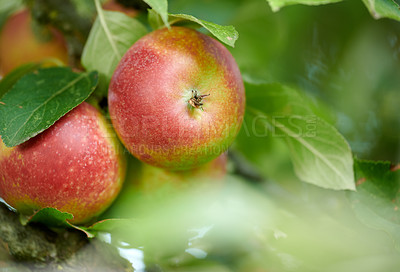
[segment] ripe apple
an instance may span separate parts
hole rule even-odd
[[[217,186],[218,188],[222,184],[227,170],[227,156],[225,152],[215,159],[197,168],[181,171],[170,171],[166,169],[155,167],[148,164],[142,164],[141,174],[135,184],[143,193],[153,193],[159,189],[170,188],[179,190],[181,189],[185,189],[193,185],[198,186],[201,184]]]
[[[96,108],[85,102],[68,113],[49,128],[40,134],[24,143],[15,147],[7,148],[0,140],[0,196],[10,205],[23,214],[32,214],[35,210],[46,207],[52,207],[64,212],[72,213],[74,217],[72,223],[84,223],[103,212],[112,202],[120,191],[125,175],[125,159],[120,151],[117,138],[104,118]]]
[[[181,171],[171,171],[140,162],[131,156],[129,156],[126,180],[123,189],[117,199],[114,207],[107,211],[106,217],[110,218],[115,217],[131,217],[133,213],[138,218],[146,217],[163,208],[168,203],[182,203],[191,205],[192,200],[196,202],[196,196],[206,196],[208,201],[212,202],[215,197],[219,197],[219,193],[225,184],[227,168],[227,154],[224,153],[215,159],[197,168]]]
[[[0,67],[1,73],[6,74],[15,68],[25,63],[32,62],[39,62],[47,58],[58,58],[63,64],[68,64],[68,53],[66,43],[61,33],[55,29],[45,26],[40,25],[32,20],[30,13],[26,8],[9,17],[1,30],[0,37]]]
[[[139,39],[125,54],[114,72],[109,88],[108,102],[111,119],[118,135],[128,150],[139,159],[154,166],[165,168],[169,170],[181,170],[195,168],[217,157],[227,149],[237,135],[242,123],[245,104],[245,94],[243,82],[237,65],[231,54],[221,43],[206,35],[191,29],[182,27],[173,27],[154,31]]]
[[[130,17],[132,17],[132,18],[137,16],[139,12],[135,9],[131,7],[126,7],[121,4],[116,0],[107,0],[102,6],[102,7],[104,10],[115,11],[121,12]]]

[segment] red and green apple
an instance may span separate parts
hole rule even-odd
[[[47,26],[40,25],[36,22],[32,20],[29,10],[23,9],[9,17],[1,30],[0,37],[0,72],[4,75],[8,73],[15,68],[23,64],[31,62],[40,62],[48,58],[56,58],[66,65],[68,62],[68,52],[66,42],[61,33],[55,29]]]
[[[159,190],[170,189],[179,191],[191,188],[195,185],[197,189],[206,186],[209,188],[220,188],[224,181],[227,170],[227,154],[224,153],[215,159],[196,168],[182,171],[171,171],[161,168],[152,166],[148,164],[142,164],[140,173],[133,181],[135,186],[142,192],[148,194],[152,194]]]
[[[113,125],[122,142],[131,153],[143,162],[170,170],[183,170],[195,168],[214,159],[227,150],[235,138],[242,124],[245,105],[245,90],[239,69],[231,53],[218,41],[193,29],[173,26],[169,29],[165,28],[154,31],[139,39],[125,54],[114,72],[109,88],[108,103]]]
[[[131,7],[127,7],[123,5],[116,0],[107,0],[102,6],[102,7],[104,10],[121,12],[130,17],[136,17],[139,13],[139,11]]]
[[[124,157],[121,151],[118,140],[107,121],[97,109],[89,104],[84,102],[64,116],[48,129],[24,143],[8,149],[0,140],[0,197],[23,214],[28,215],[41,208],[50,207],[70,213],[74,216],[72,223],[83,223],[89,221],[108,208],[120,191],[124,179],[126,166]]]

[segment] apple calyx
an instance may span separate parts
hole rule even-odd
[[[192,91],[192,96],[188,101],[189,105],[193,107],[193,108],[200,109],[203,111],[204,111],[202,106],[205,104],[203,102],[203,98],[208,96],[211,94],[199,95],[197,91],[198,90],[193,90],[192,88],[191,93]]]

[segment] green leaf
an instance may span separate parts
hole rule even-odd
[[[31,222],[35,222],[42,223],[50,227],[70,227],[70,224],[66,221],[73,219],[73,215],[69,213],[65,212],[62,212],[54,208],[44,208],[37,211],[32,215],[28,216],[20,214],[20,220],[23,225],[25,225]]]
[[[100,232],[110,232],[115,230],[116,229],[124,229],[125,232],[130,229],[131,229],[134,224],[135,222],[136,224],[136,219],[111,218],[113,219],[106,219],[99,221],[88,227],[80,227],[81,229],[85,231],[89,238],[91,237],[95,237]]]
[[[155,30],[160,28],[164,26],[164,24],[160,15],[152,9],[148,9],[148,21],[151,28]]]
[[[43,67],[47,67],[51,66],[58,67],[64,66],[65,65],[61,61],[56,58],[46,58],[41,61],[36,63],[34,62],[26,63],[19,66],[14,69],[10,72],[3,78],[1,79],[0,84],[0,98],[8,91],[9,91],[14,84],[23,76],[36,70]]]
[[[0,99],[0,134],[5,145],[9,147],[15,146],[35,136],[52,125],[61,117],[88,98],[95,88],[97,84],[98,78],[96,72],[86,73],[74,73],[70,68],[64,67],[55,67],[51,68],[40,69],[36,72],[25,75]]]
[[[87,41],[83,50],[82,59],[83,66],[89,71],[95,70],[99,72],[99,84],[103,90],[107,90],[108,84],[117,65],[124,54],[138,39],[147,33],[145,26],[135,19],[131,18],[124,14],[119,12],[107,11],[102,10],[97,0],[96,2],[98,16],[91,30]]]
[[[391,235],[395,242],[398,249],[400,249],[400,171],[391,167],[391,162],[356,160],[354,165],[357,183],[357,192],[350,192],[349,195],[353,208],[358,218],[366,225],[373,228],[382,230]]]
[[[36,70],[41,66],[41,64],[35,63],[29,63],[22,65],[13,70],[4,77],[0,82],[0,99],[6,92],[10,90],[15,83],[23,76]]]
[[[376,19],[385,18],[383,17],[394,19],[400,21],[400,8],[399,3],[394,1],[395,0],[363,0],[364,3],[373,17]]]
[[[88,238],[93,238],[95,233],[89,232],[86,227],[77,226],[67,221],[73,219],[73,215],[69,213],[60,211],[54,208],[46,207],[48,208],[43,208],[28,216],[20,214],[20,220],[21,224],[26,225],[30,223],[40,223],[52,228],[73,228],[80,231],[84,232]]]
[[[289,149],[292,161],[296,175],[303,181],[325,188],[339,190],[347,189],[351,190],[355,189],[353,169],[353,163],[352,154],[349,145],[338,131],[332,126],[312,112],[311,108],[308,104],[306,99],[293,89],[279,84],[264,84],[258,85],[246,84],[247,94],[247,112],[253,116],[251,133],[256,133],[257,127],[261,127],[269,129],[272,137],[280,138],[284,139]]]
[[[271,7],[271,9],[275,12],[279,11],[282,7],[289,5],[299,4],[310,5],[318,5],[325,4],[334,3],[342,1],[343,0],[267,0],[267,1]]]
[[[165,26],[169,27],[168,16],[168,4],[167,0],[142,0],[145,2],[157,13],[159,14],[161,18],[165,25]]]
[[[99,233],[103,232],[108,233],[116,230],[125,234],[131,230],[137,221],[136,219],[113,218],[109,219],[105,219],[98,221],[91,225],[86,227],[87,226],[77,226],[67,222],[68,226],[76,229],[83,232],[87,235],[88,238],[92,238],[97,237]]]
[[[184,20],[194,22],[202,26],[206,29],[217,38],[221,41],[230,46],[234,47],[234,45],[239,36],[238,32],[237,32],[233,26],[223,26],[213,23],[198,19],[193,16],[184,14],[170,14],[170,20],[171,24],[179,22],[184,21]]]

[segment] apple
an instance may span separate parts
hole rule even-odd
[[[132,156],[128,156],[128,161],[127,174],[124,186],[121,192],[112,208],[107,210],[106,218],[124,217],[128,218],[135,214],[135,218],[146,218],[153,217],[155,212],[161,211],[172,203],[184,203],[184,205],[190,205],[206,196],[207,201],[211,202],[217,199],[227,180],[227,154],[225,152],[215,159],[197,168],[183,171],[171,171],[140,162]]]
[[[51,207],[61,211],[70,213],[75,217],[70,221],[77,224],[88,222],[109,207],[120,191],[124,179],[126,164],[119,145],[118,139],[105,119],[97,109],[88,103],[84,102],[64,116],[48,129],[26,142],[15,147],[8,148],[0,140],[0,197],[21,213],[29,215],[40,208]]]
[[[132,17],[132,18],[137,16],[139,12],[135,9],[131,7],[128,7],[124,6],[116,0],[107,0],[102,6],[103,9],[105,10],[121,12],[130,17]]]
[[[165,28],[154,31],[139,39],[125,54],[118,65],[112,77],[109,88],[108,100],[111,119],[117,133],[124,145],[132,154],[143,162],[170,170],[182,170],[195,168],[214,159],[227,150],[235,138],[242,124],[245,105],[245,90],[239,69],[232,55],[221,43],[210,37],[192,29],[174,26],[169,29]]]
[[[213,186],[220,187],[223,183],[227,170],[227,156],[225,152],[215,159],[197,168],[181,171],[170,171],[166,169],[155,167],[148,164],[143,164],[141,168],[141,173],[136,181],[134,180],[136,187],[142,192],[149,194],[151,194],[155,192],[166,188],[176,190],[186,189],[192,186],[206,185],[208,187]]]
[[[66,65],[68,62],[68,52],[65,40],[60,32],[53,28],[47,26],[43,26],[33,21],[28,9],[24,9],[9,17],[2,29],[0,35],[0,67],[1,73],[6,74],[15,68],[23,64],[30,62],[39,62],[44,60],[47,58],[56,58]]]

